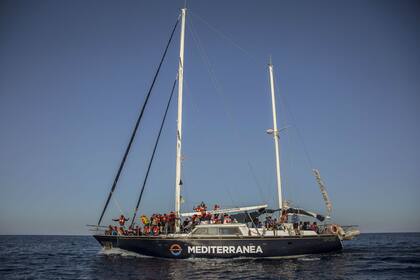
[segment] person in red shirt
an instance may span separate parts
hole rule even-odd
[[[170,229],[168,230],[172,233],[173,232],[175,232],[175,226],[176,214],[172,211],[171,211],[168,218],[169,226]]]

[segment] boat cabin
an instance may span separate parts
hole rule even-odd
[[[195,236],[199,237],[204,236],[208,237],[209,236],[241,236],[248,235],[248,228],[246,224],[239,223],[236,223],[232,224],[202,224],[195,226],[195,228],[188,234],[195,237]]]
[[[193,237],[226,237],[233,236],[231,237],[248,236],[293,236],[297,235],[293,228],[293,224],[284,224],[284,227],[281,229],[271,230],[264,228],[249,228],[246,224],[242,223],[233,223],[231,224],[201,224],[197,226],[187,235]],[[315,231],[309,230],[301,230],[298,235],[307,236],[316,236],[318,235]]]

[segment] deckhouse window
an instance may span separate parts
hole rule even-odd
[[[206,228],[199,228],[195,230],[194,233],[194,234],[201,235],[207,235],[208,233],[208,229]]]
[[[218,228],[199,228],[193,233],[196,235],[218,235],[219,233]]]
[[[235,227],[227,227],[223,228],[215,227],[210,227],[208,228],[198,228],[195,230],[193,234],[196,235],[241,235],[239,228]]]
[[[220,232],[220,235],[240,235],[241,233],[239,229],[240,228],[234,227],[227,227],[225,228],[219,228]]]

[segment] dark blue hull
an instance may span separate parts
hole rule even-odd
[[[259,237],[203,238],[181,237],[174,238],[163,236],[152,237],[138,236],[113,236],[95,235],[94,237],[104,248],[118,248],[144,255],[154,257],[182,259],[187,258],[236,258],[240,257],[259,258],[271,258],[324,253],[333,252],[342,250],[342,244],[340,239],[335,235],[304,236],[290,237]]]

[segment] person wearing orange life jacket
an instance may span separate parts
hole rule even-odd
[[[155,226],[153,226],[152,232],[154,236],[157,236],[159,233],[159,228],[156,224]]]
[[[112,220],[118,222],[121,227],[124,227],[125,223],[125,222],[129,220],[129,218],[126,218],[122,213],[118,219],[114,219]]]
[[[175,232],[175,224],[177,217],[175,213],[176,212],[171,211],[169,214],[168,218],[169,228],[169,232],[171,233]]]
[[[150,233],[150,226],[149,225],[145,225],[144,228],[144,235],[149,235]]]

